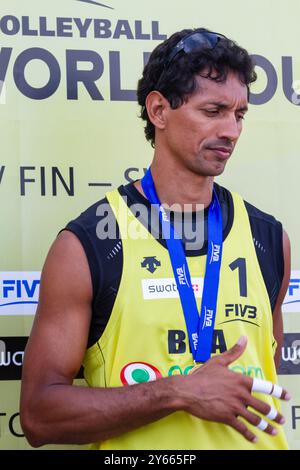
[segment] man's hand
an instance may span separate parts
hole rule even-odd
[[[284,424],[284,417],[267,403],[252,396],[251,391],[272,394],[284,400],[291,399],[287,391],[278,386],[266,381],[251,378],[229,370],[228,366],[244,353],[247,343],[247,338],[242,336],[234,346],[224,353],[207,361],[204,365],[196,368],[184,381],[185,389],[182,394],[185,403],[184,410],[197,417],[207,420],[226,424],[234,428],[249,441],[256,442],[257,438],[248,428],[245,421],[272,435],[276,435],[278,431],[271,423],[272,421],[280,424]],[[257,411],[266,417],[270,422],[266,421],[254,412]]]

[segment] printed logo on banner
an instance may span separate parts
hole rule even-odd
[[[111,9],[115,9],[112,7],[99,2],[92,0],[76,0],[84,3],[86,3],[96,5],[101,7]]]
[[[278,373],[282,375],[296,374],[300,374],[300,333],[288,333],[284,335],[284,345],[282,346],[282,350],[280,367]]]
[[[114,46],[112,50],[97,46],[99,40],[104,41],[111,39],[118,41],[130,40],[130,47],[134,47],[134,41],[161,41],[167,38],[166,34],[162,32],[160,21],[149,17],[142,19],[136,18],[134,13],[127,19],[122,15],[120,19],[108,0],[102,2],[91,0],[77,0],[73,7],[85,4],[88,14],[81,17],[73,12],[71,16],[58,16],[54,18],[37,11],[36,15],[24,15],[11,11],[1,17],[0,26],[0,36],[8,36],[12,41],[15,36],[20,37],[31,38],[29,48],[25,39],[23,51],[13,46],[14,42],[5,47],[0,48],[0,59],[1,64],[0,79],[6,85],[9,90],[15,89],[18,93],[31,100],[47,100],[57,93],[60,89],[64,89],[65,99],[69,101],[78,100],[85,96],[94,101],[100,102],[105,100],[125,102],[129,101],[136,102],[136,90],[122,86],[121,82],[125,81],[123,70],[127,71],[127,58],[123,56],[123,47]],[[51,44],[53,37],[64,39],[74,38],[75,40],[92,39],[96,40],[94,47],[67,47],[64,54],[56,56]],[[145,43],[145,51],[140,54],[140,61],[136,60],[137,74],[140,69],[140,62],[145,64],[154,45]],[[104,11],[108,12],[108,18],[99,17],[99,7]],[[5,89],[3,84],[2,102],[5,103]],[[34,70],[28,71],[32,66],[34,62]],[[43,42],[41,48],[41,38],[46,38]],[[63,77],[66,70],[65,84]],[[11,68],[13,73],[9,73]]]
[[[0,337],[0,380],[20,380],[24,354],[25,347],[27,343],[28,337]]]
[[[25,348],[29,337],[0,337],[0,381],[20,380],[22,373],[22,368]],[[78,379],[83,379],[83,368],[81,367],[76,377]]]
[[[289,285],[286,296],[283,303],[283,307],[282,308],[283,312],[293,312],[300,313],[300,272],[299,270],[297,271],[292,271]]]
[[[0,440],[2,436],[5,437],[10,434],[13,438],[21,438],[25,437],[22,429],[20,423],[20,414],[18,411],[16,412],[6,411],[2,408],[0,408],[0,428],[2,432],[1,434],[0,432]],[[3,446],[3,442],[0,444],[2,444],[1,448],[5,448]]]
[[[175,282],[174,278],[158,278],[156,279],[142,279],[142,284],[143,298],[148,300],[152,300],[172,298],[179,298],[176,282]],[[195,297],[201,297],[203,289],[203,278],[192,278],[192,283]]]
[[[10,316],[17,315],[34,315],[36,310],[39,296],[40,276],[40,272],[0,272],[0,315]]]

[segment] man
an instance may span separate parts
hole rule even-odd
[[[91,207],[62,231],[50,250],[42,274],[39,306],[25,356],[21,404],[22,426],[29,441],[34,447],[49,443],[95,443],[94,448],[113,449],[286,449],[287,445],[282,426],[284,419],[280,412],[280,399],[289,399],[288,393],[276,384],[276,371],[273,357],[277,342],[277,365],[279,360],[282,331],[281,305],[288,285],[290,264],[289,243],[280,223],[215,183],[214,178],[222,173],[239,137],[248,102],[249,86],[256,78],[248,52],[223,36],[201,29],[177,32],[153,51],[138,86],[138,99],[146,125],[145,132],[155,149],[151,168],[142,180],[108,193],[105,200]],[[191,224],[197,223],[199,204],[204,205],[205,242],[202,248],[197,239],[191,249],[187,249],[187,239],[179,240],[169,219],[177,216],[162,206],[175,204]],[[109,201],[109,220],[117,221],[117,233],[114,239],[102,239],[103,205]],[[155,204],[160,207],[158,237],[150,236],[151,210]],[[71,385],[82,363],[89,388]],[[147,208],[149,217],[135,217],[132,208],[138,203]],[[127,236],[127,227],[134,220],[140,238]]]

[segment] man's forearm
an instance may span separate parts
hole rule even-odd
[[[175,395],[175,388],[176,377],[171,377],[153,382],[125,387],[111,388],[89,388],[62,384],[47,386],[43,391],[38,393],[31,408],[26,409],[26,404],[23,404],[21,413],[22,425],[27,438],[32,446],[36,447],[46,444],[84,444],[103,441],[162,418],[175,411],[179,408]]]

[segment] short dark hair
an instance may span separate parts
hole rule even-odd
[[[188,54],[180,52],[176,55],[169,65],[165,67],[166,60],[172,50],[180,40],[194,31],[205,32],[211,32],[203,27],[195,29],[186,29],[175,33],[169,38],[155,48],[151,54],[148,62],[144,68],[142,77],[138,83],[137,94],[138,102],[141,107],[141,112],[140,117],[146,121],[145,132],[146,139],[150,141],[153,148],[155,141],[155,128],[149,118],[145,104],[147,95],[154,90],[160,91],[169,102],[172,109],[180,107],[197,88],[196,75],[201,75],[219,82],[225,82],[227,78],[228,72],[232,71],[238,75],[241,82],[247,86],[249,95],[249,85],[255,81],[257,76],[254,70],[254,64],[248,52],[236,44],[233,40],[225,38],[221,38],[214,48],[204,48],[190,52]]]

